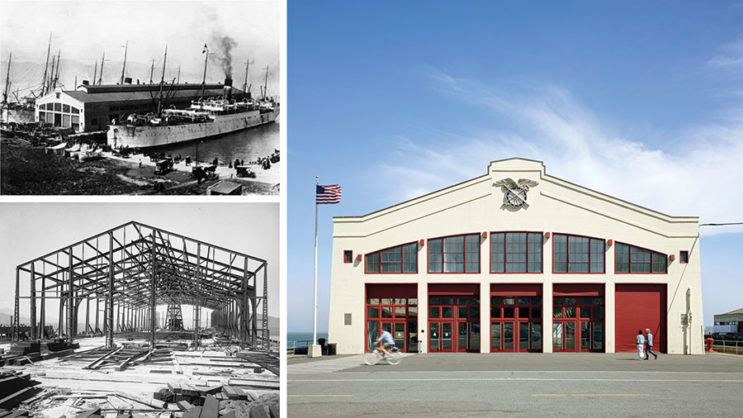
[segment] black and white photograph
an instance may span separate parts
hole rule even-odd
[[[240,195],[279,196],[281,181],[280,117],[281,111],[281,1],[166,2],[82,1],[3,1],[0,15],[2,94],[0,195]]]
[[[37,417],[107,417],[111,416],[166,417],[279,416],[280,262],[280,215],[278,203],[11,203],[0,203],[0,296],[0,417],[11,412]]]

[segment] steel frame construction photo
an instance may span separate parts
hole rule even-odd
[[[148,339],[153,350],[157,341],[175,333],[185,333],[181,305],[191,305],[193,310],[193,338],[196,343],[200,337],[201,308],[211,309],[210,327],[239,342],[240,347],[258,351],[270,351],[270,338],[268,324],[268,264],[266,260],[135,221],[131,221],[20,264],[16,268],[13,340],[62,338],[69,344],[81,336],[106,335],[106,349],[114,349],[114,334],[135,335]],[[30,313],[30,328],[22,332],[20,323],[21,305]],[[46,319],[49,306],[59,309],[57,328]],[[158,320],[157,305],[168,305],[166,320]],[[83,310],[85,315],[83,330],[79,329]],[[258,319],[259,309],[261,313],[260,325]],[[262,295],[256,294],[261,287]]]

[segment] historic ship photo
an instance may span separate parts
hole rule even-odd
[[[235,3],[231,2],[173,7],[169,2],[147,3],[147,12],[132,21],[119,19],[134,8],[117,2],[99,6],[84,2],[67,2],[46,6],[9,3],[2,18],[2,67],[4,78],[0,127],[2,166],[0,194],[249,194],[278,195],[280,187],[280,112],[279,5],[274,2]],[[29,21],[32,14],[49,32],[36,31],[19,38],[20,22]]]

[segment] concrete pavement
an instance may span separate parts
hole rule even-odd
[[[672,416],[701,416],[716,415],[741,416],[743,409],[743,356],[712,354],[701,356],[661,356],[658,360],[636,361],[631,354],[560,353],[548,354],[456,354],[409,355],[397,366],[381,365],[363,366],[361,356],[348,356],[335,359],[325,358],[314,361],[290,360],[288,370],[288,416],[387,416],[392,415],[419,416],[487,416],[517,415],[526,416],[642,416],[649,415]]]

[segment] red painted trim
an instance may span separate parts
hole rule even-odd
[[[353,261],[353,254],[352,250],[344,250],[343,256],[344,264],[347,263],[352,263]],[[349,256],[350,254],[350,258]]]
[[[489,270],[490,274],[544,274],[543,258],[544,256],[544,238],[542,241],[542,247],[540,263],[541,267],[541,272],[505,272],[508,252],[507,244],[507,234],[512,233],[527,233],[526,250],[526,270],[528,270],[529,260],[529,238],[528,234],[535,233],[542,235],[542,231],[491,231],[490,234],[489,263]],[[504,265],[504,272],[496,272],[492,271],[492,260],[493,234],[502,234],[500,233],[506,234],[504,241],[504,250],[505,254]]]
[[[483,239],[487,239],[488,236],[488,232],[482,232],[482,237]]]
[[[581,296],[603,297],[605,293],[605,284],[553,284],[553,297],[558,296],[578,297]]]
[[[490,296],[523,296],[542,297],[542,284],[491,284],[490,289]]]
[[[411,244],[416,244],[416,241],[410,242],[392,246],[368,253],[364,254],[364,273],[367,274],[418,274],[418,253],[419,247],[415,250],[416,264],[416,272],[381,272],[381,267],[382,263],[381,258],[381,252],[394,248],[399,247],[401,248],[401,269],[404,270],[404,246]],[[369,272],[367,269],[367,264],[366,259],[370,254],[380,253],[379,260],[380,272]]]
[[[682,250],[681,252],[680,250],[679,257],[680,263],[685,264],[687,264],[689,255],[688,256],[688,251]],[[686,258],[686,261],[683,259]],[[685,254],[685,257],[684,256]]]
[[[428,296],[453,295],[461,296],[464,295],[478,296],[480,292],[480,284],[454,283],[445,284],[435,283],[429,283],[428,288]]]
[[[545,239],[549,239],[551,234],[549,233],[551,232],[545,232],[544,235]]]
[[[670,261],[674,261],[675,259],[675,255],[673,254],[672,253],[669,257],[668,255],[668,259],[670,259]]]
[[[442,272],[434,272],[430,271],[430,261],[431,257],[428,255],[431,253],[427,253],[427,267],[426,271],[430,274],[480,274],[481,270],[481,266],[482,260],[479,260],[478,265],[478,270],[475,272],[444,272],[444,247],[443,240],[447,238],[458,237],[465,237],[464,242],[464,253],[463,251],[464,258],[463,263],[466,270],[467,259],[466,255],[467,236],[477,236],[479,241],[478,248],[482,243],[479,233],[466,233],[462,234],[456,234],[450,235],[431,238],[427,239],[427,245],[430,249],[430,241],[440,239],[442,240],[442,248],[441,252],[442,258]],[[480,254],[481,250],[477,253]]]
[[[607,240],[607,247],[611,247],[613,244],[614,243],[612,239],[608,239],[610,240]]]
[[[424,239],[420,239],[419,242],[419,246],[422,247],[424,246],[425,242],[425,240]]]
[[[597,274],[606,274],[606,250],[607,252],[606,242],[605,245],[603,254],[604,262],[604,270],[600,272],[592,272],[590,271],[592,259],[591,254],[591,250],[590,239],[605,241],[601,238],[583,235],[562,233],[561,232],[557,232],[553,234],[552,247],[552,274],[576,274],[583,275],[590,274],[588,275]],[[556,272],[555,269],[555,249],[556,235],[562,235],[568,237],[568,260],[570,254],[569,249],[569,237],[574,236],[574,237],[587,238],[589,239],[589,259],[588,263],[589,267],[589,272]],[[568,271],[569,269],[569,260],[568,263]]]
[[[614,249],[615,252],[614,257],[615,264],[614,267],[614,273],[617,274],[651,275],[668,274],[668,263],[666,263],[666,267],[665,272],[658,272],[656,273],[652,272],[652,253],[656,253],[662,255],[668,259],[667,254],[656,251],[643,247],[622,242],[617,241],[616,244],[622,244],[630,247],[629,272],[617,272],[617,257],[616,250],[617,246],[615,244]],[[651,268],[651,272],[631,272],[632,260],[632,252],[631,247],[637,248],[651,252],[650,263]]]
[[[367,283],[365,287],[366,296],[365,301],[369,298],[417,298],[417,284],[397,284],[381,283],[377,284],[373,283]]]

